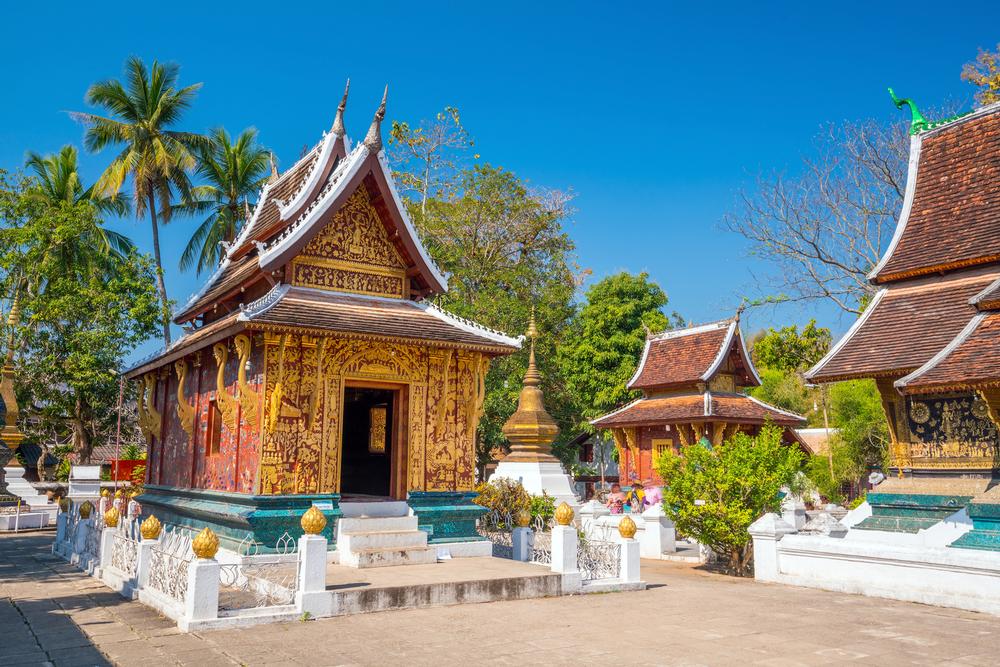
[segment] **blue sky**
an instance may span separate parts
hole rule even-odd
[[[67,143],[81,144],[82,131],[64,112],[84,109],[83,96],[90,82],[119,75],[129,54],[180,63],[182,83],[205,82],[184,126],[197,132],[221,125],[235,133],[252,124],[286,167],[329,126],[346,77],[353,80],[346,124],[353,138],[363,137],[385,82],[390,84],[388,118],[417,121],[448,105],[458,106],[484,160],[509,168],[534,184],[574,190],[576,212],[569,229],[578,246],[579,263],[597,278],[619,270],[648,271],[670,295],[670,306],[692,321],[705,321],[727,316],[766,268],[747,256],[743,239],[720,229],[722,215],[733,208],[737,191],[762,171],[794,171],[824,123],[846,119],[898,117],[885,92],[886,85],[930,108],[950,100],[968,108],[973,90],[958,78],[962,64],[999,41],[1000,4],[986,2],[942,9],[940,2],[790,3],[342,3],[213,2],[129,5],[127,11],[97,10],[85,3],[16,4],[6,7],[0,31],[5,98],[0,106],[0,168],[20,167],[26,150],[50,152]],[[196,221],[178,219],[163,231],[168,291],[182,303],[201,280],[177,270],[177,259]],[[804,322],[813,315],[839,333],[850,323],[830,308],[795,305],[752,315],[751,326]],[[114,225],[149,249],[149,224],[124,221]],[[90,183],[111,158],[107,153],[83,156],[84,175]]]

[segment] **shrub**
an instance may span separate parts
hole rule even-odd
[[[520,482],[505,478],[498,478],[489,483],[485,482],[478,485],[476,489],[478,495],[474,502],[486,508],[490,511],[503,515],[509,514],[512,516],[522,510],[531,510],[531,497]]]
[[[541,520],[547,526],[554,516],[555,508],[555,498],[543,492],[542,496],[531,496],[530,503],[530,510],[533,520],[537,518]]]
[[[740,432],[713,450],[699,443],[685,446],[679,455],[668,451],[657,459],[656,470],[666,482],[663,492],[664,511],[675,522],[677,530],[707,546],[728,562],[729,571],[743,577],[750,572],[752,543],[748,530],[750,525],[765,512],[780,512],[782,487],[791,484],[802,463],[802,455],[798,448],[782,444],[782,429],[766,425],[756,437]]]

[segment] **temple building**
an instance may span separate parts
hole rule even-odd
[[[903,205],[893,239],[868,278],[878,291],[862,315],[836,345],[806,376],[815,383],[870,377],[876,381],[889,425],[893,476],[868,497],[874,514],[857,527],[861,529],[914,532],[932,525],[967,505],[977,529],[950,546],[1000,548],[995,534],[984,542],[982,529],[996,530],[985,508],[999,502],[992,491],[1000,465],[997,424],[1000,413],[1000,235],[1000,106],[995,104],[939,123],[927,123],[911,101],[893,98],[899,108],[909,105],[912,117],[909,169]]]
[[[765,423],[772,423],[784,428],[784,441],[797,446],[803,446],[794,429],[805,424],[805,417],[769,405],[743,393],[743,389],[761,384],[741,334],[738,316],[709,324],[674,330],[648,337],[637,369],[627,386],[633,390],[641,390],[642,397],[617,410],[592,421],[594,427],[611,430],[618,450],[619,478],[623,485],[647,480],[662,483],[654,468],[656,456],[667,451],[680,452],[681,446],[699,442],[715,447],[740,430],[755,435]]]
[[[476,431],[483,408],[486,375],[491,358],[519,350],[521,341],[445,312],[426,300],[447,290],[446,278],[423,247],[394,184],[381,139],[385,96],[364,140],[353,147],[344,128],[345,92],[330,131],[284,174],[274,169],[250,217],[210,278],[175,314],[174,320],[186,333],[167,348],[126,373],[140,385],[139,419],[148,443],[147,485],[141,505],[165,522],[183,526],[210,525],[230,548],[249,533],[266,546],[287,529],[295,536],[300,514],[313,503],[333,522],[347,512],[351,502],[370,508],[373,500],[415,515],[432,542],[471,539],[481,509],[474,504]]]

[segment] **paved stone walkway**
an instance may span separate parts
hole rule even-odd
[[[994,665],[1000,652],[1000,619],[982,614],[733,579],[674,563],[643,561],[644,577],[653,585],[649,591],[420,609],[184,635],[174,625],[138,603],[127,602],[78,570],[48,555],[52,534],[0,535],[0,665],[161,665],[399,665],[508,664],[593,665],[826,665],[866,663],[884,665]]]

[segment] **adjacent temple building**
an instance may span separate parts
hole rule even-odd
[[[643,396],[622,408],[592,421],[594,427],[611,430],[619,455],[620,479],[623,484],[650,479],[662,483],[655,471],[655,456],[667,451],[680,452],[680,446],[699,442],[716,446],[739,431],[755,434],[767,422],[784,427],[784,441],[806,448],[793,430],[807,421],[802,416],[776,408],[743,393],[743,388],[760,386],[760,381],[744,343],[737,317],[705,325],[669,331],[647,339],[638,368],[628,384],[628,389],[642,390]]]
[[[335,520],[349,502],[390,499],[408,503],[433,542],[475,537],[475,439],[485,394],[485,378],[491,358],[518,350],[522,341],[448,314],[425,300],[447,290],[446,279],[423,247],[396,189],[384,154],[380,127],[385,111],[385,96],[364,141],[352,147],[344,128],[345,93],[330,131],[290,169],[279,175],[274,169],[248,221],[204,286],[174,316],[186,333],[166,349],[127,372],[141,384],[140,424],[150,446],[143,509],[174,525],[210,525],[230,547],[249,533],[266,545],[288,528],[293,532],[303,511],[314,503]]]
[[[976,527],[950,546],[1000,549],[1000,502],[995,485],[1000,464],[997,427],[1000,416],[1000,256],[1000,106],[995,104],[937,124],[925,121],[911,101],[894,99],[898,107],[909,105],[912,115],[910,160],[904,202],[893,239],[869,278],[878,289],[871,303],[846,334],[806,376],[817,383],[859,378],[875,379],[889,424],[892,464],[895,476],[868,495],[874,514],[857,528],[916,532],[967,506]]]

